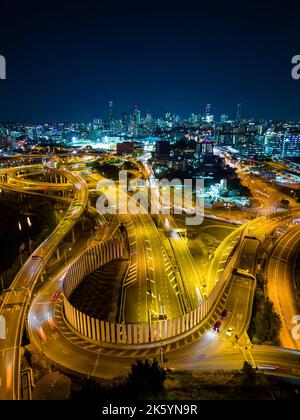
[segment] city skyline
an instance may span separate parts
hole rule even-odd
[[[276,117],[265,118],[262,116],[254,116],[249,114],[247,110],[247,104],[240,102],[231,105],[230,110],[224,109],[220,110],[220,106],[212,103],[201,103],[197,108],[182,114],[174,109],[166,109],[160,112],[148,104],[136,103],[128,104],[123,108],[119,101],[110,99],[106,103],[106,107],[102,105],[103,112],[99,113],[95,112],[89,117],[85,119],[81,118],[77,119],[61,119],[23,120],[25,119],[15,120],[11,118],[4,119],[0,119],[0,124],[18,123],[23,125],[30,124],[34,125],[55,124],[87,124],[97,120],[104,122],[112,120],[121,120],[126,116],[130,117],[137,109],[140,113],[141,117],[146,118],[148,114],[155,120],[163,119],[169,115],[180,119],[180,121],[187,121],[193,116],[197,116],[205,121],[208,114],[207,107],[210,106],[212,119],[205,122],[213,124],[218,123],[222,123],[224,118],[229,122],[239,122],[239,123],[252,121],[261,122],[275,122],[273,123],[290,122],[296,124],[300,122],[300,113],[298,118],[290,118]],[[114,109],[113,118],[110,114],[110,104],[113,104]]]

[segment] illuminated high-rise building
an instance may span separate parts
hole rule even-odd
[[[242,105],[240,102],[237,106],[237,110],[236,121],[239,122],[241,121],[242,117]]]
[[[300,134],[298,133],[289,133],[286,137],[284,142],[283,151],[283,156],[286,157],[300,157]]]
[[[113,123],[115,119],[115,108],[114,103],[113,101],[109,101],[109,107],[108,118],[109,124]]]
[[[191,113],[190,122],[195,125],[196,125],[201,121],[201,117],[200,114],[196,113],[196,115],[194,112],[192,115]]]
[[[152,116],[150,107],[148,105],[145,109],[145,113],[147,121],[148,120],[152,120]]]
[[[206,109],[206,117],[210,116],[211,114],[212,116],[212,106],[211,104],[207,104]]]
[[[212,106],[211,104],[207,104],[206,109],[206,122],[208,123],[212,123],[214,119],[214,117],[212,113]]]
[[[214,154],[214,143],[209,141],[203,141],[196,144],[196,153],[197,155],[201,155],[210,156]]]
[[[135,105],[134,110],[134,120],[137,128],[141,123],[141,111],[139,109],[138,105]]]
[[[228,122],[229,118],[227,114],[222,114],[221,117],[221,123],[225,123]]]
[[[128,131],[129,123],[129,118],[128,113],[124,112],[123,111],[122,117],[122,121],[123,131],[126,132]]]

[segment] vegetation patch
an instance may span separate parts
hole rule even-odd
[[[174,372],[163,370],[156,360],[152,362],[147,361],[143,362],[139,361],[133,365],[130,374],[105,383],[88,380],[80,384],[74,381],[71,400],[93,401],[136,400],[281,400],[285,399],[294,400],[300,400],[300,387],[289,383],[281,383],[255,370],[246,361],[242,370],[238,371],[195,372],[183,371]]]
[[[273,303],[269,299],[265,299],[263,291],[259,289],[257,289],[255,294],[252,317],[250,326],[248,332],[249,336],[251,340],[254,344],[268,344],[277,346],[280,345],[279,337],[281,326],[281,321],[279,315],[275,312]]]

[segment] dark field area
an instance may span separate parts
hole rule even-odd
[[[71,304],[84,313],[92,317],[104,320],[108,320],[112,321],[111,317],[115,319],[116,313],[115,307],[118,306],[119,294],[123,279],[126,273],[127,266],[127,262],[123,261],[112,261],[87,276],[73,293],[70,299]]]
[[[18,197],[16,195],[4,193],[2,192],[0,196],[0,207],[1,211],[0,226],[0,238],[2,246],[1,245],[0,262],[0,273],[10,267],[18,253],[18,248],[22,241],[22,236],[18,231],[19,209]]]
[[[166,381],[166,390],[168,399],[183,400],[187,399],[198,400],[280,400],[285,399],[296,400],[300,400],[299,386],[287,383],[278,382],[265,375],[257,374],[255,379],[253,379],[253,383],[240,372],[217,372],[199,373],[179,372],[174,374],[171,378]]]
[[[30,254],[30,243],[32,251],[48,236],[55,227],[56,223],[54,215],[54,203],[42,198],[34,198],[29,196],[25,196],[21,199],[21,195],[10,193],[2,192],[0,194],[0,207],[1,211],[0,226],[1,254],[0,252],[0,273],[3,283],[1,281],[1,287],[7,288],[20,267],[20,262],[24,263]]]

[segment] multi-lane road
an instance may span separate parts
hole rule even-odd
[[[46,285],[34,301],[29,313],[29,330],[32,343],[46,356],[55,363],[69,371],[75,371],[85,375],[106,378],[111,378],[119,374],[128,372],[132,363],[138,358],[159,358],[163,352],[167,366],[177,369],[203,370],[216,369],[240,369],[245,361],[268,373],[295,378],[299,378],[300,353],[277,348],[253,346],[248,341],[246,332],[251,316],[251,310],[255,286],[255,281],[250,275],[255,272],[255,263],[259,241],[244,238],[235,252],[237,257],[234,261],[234,267],[249,271],[249,277],[232,274],[227,288],[212,318],[189,336],[167,343],[162,343],[162,347],[152,346],[138,346],[134,347],[103,344],[98,345],[80,337],[69,328],[62,317],[62,304],[60,300],[55,305],[50,298],[61,291],[63,272]],[[211,327],[218,319],[224,307],[228,310],[227,319],[222,323],[220,334],[212,331]],[[257,225],[251,229],[252,233],[262,234],[267,228]],[[42,327],[44,334],[44,341],[42,342],[39,332]],[[270,220],[272,228],[280,221]],[[229,328],[233,329],[232,336],[227,335]],[[53,328],[53,319],[57,326]]]
[[[260,244],[267,232],[271,232],[289,216],[281,214],[251,222],[240,235],[242,239],[239,246],[235,250],[231,259],[232,267],[229,271],[228,285],[212,317],[202,325],[188,337],[175,339],[168,343],[162,343],[162,347],[152,346],[137,346],[133,348],[129,346],[103,344],[99,347],[94,343],[77,336],[67,325],[62,316],[62,305],[60,301],[55,305],[51,300],[52,296],[61,291],[62,272],[57,278],[48,283],[34,301],[29,313],[29,327],[31,340],[48,358],[66,369],[90,376],[109,378],[129,370],[132,363],[137,358],[147,358],[160,357],[162,351],[167,361],[168,366],[177,369],[236,369],[241,367],[244,361],[248,361],[253,365],[267,372],[271,372],[277,375],[299,378],[300,353],[277,348],[253,346],[249,342],[246,332],[250,321],[255,288],[255,277],[258,251]],[[217,321],[224,307],[228,310],[227,319],[223,321],[219,335],[211,330],[212,325]],[[42,342],[39,333],[42,327],[46,339]],[[53,329],[52,319],[56,320],[57,327]],[[240,270],[243,274],[239,274],[234,268]],[[252,238],[247,237],[251,232]],[[215,268],[219,266],[214,264]]]
[[[171,318],[175,318],[181,315],[182,311],[175,287],[172,282],[175,276],[172,273],[170,261],[165,251],[157,229],[151,215],[144,209],[134,214],[130,213],[126,214],[118,214],[112,217],[112,220],[118,220],[126,227],[128,238],[130,252],[129,267],[123,282],[120,315],[120,322],[133,323],[137,322],[139,323],[148,322],[162,315]],[[124,191],[120,188],[116,188],[119,202],[128,203],[131,197]],[[112,191],[106,191],[106,197],[112,200]]]
[[[263,215],[267,215],[278,210],[283,207],[282,200],[288,200],[290,208],[295,208],[299,205],[296,200],[292,197],[280,191],[265,180],[258,176],[254,176],[247,172],[245,172],[245,167],[237,162],[235,165],[238,175],[243,185],[249,188],[252,194],[260,203],[259,207],[251,210],[258,214]]]
[[[185,240],[177,231],[176,225],[172,217],[168,214],[161,214],[158,216],[159,224],[168,234],[170,243],[180,272],[181,280],[181,292],[185,306],[186,311],[191,311],[199,306],[203,299],[203,285],[201,282],[201,274],[197,268],[189,250]],[[150,185],[151,195],[151,200],[155,201],[159,208],[163,210],[164,204],[168,204],[172,207],[171,202],[171,197],[167,198],[167,203],[164,203],[161,196],[160,185],[154,174],[153,170],[150,165],[146,164],[145,165],[144,173],[145,172]]]
[[[280,340],[282,345],[287,348],[300,350],[300,340],[295,339],[293,332],[295,329],[295,325],[294,321],[296,317],[300,315],[300,303],[296,293],[295,278],[300,275],[296,271],[296,263],[300,248],[300,226],[296,226],[295,228],[289,229],[287,233],[280,238],[275,247],[269,260],[267,275],[267,289],[268,295],[274,304],[275,311],[279,314],[282,322],[282,326],[280,334]]]

